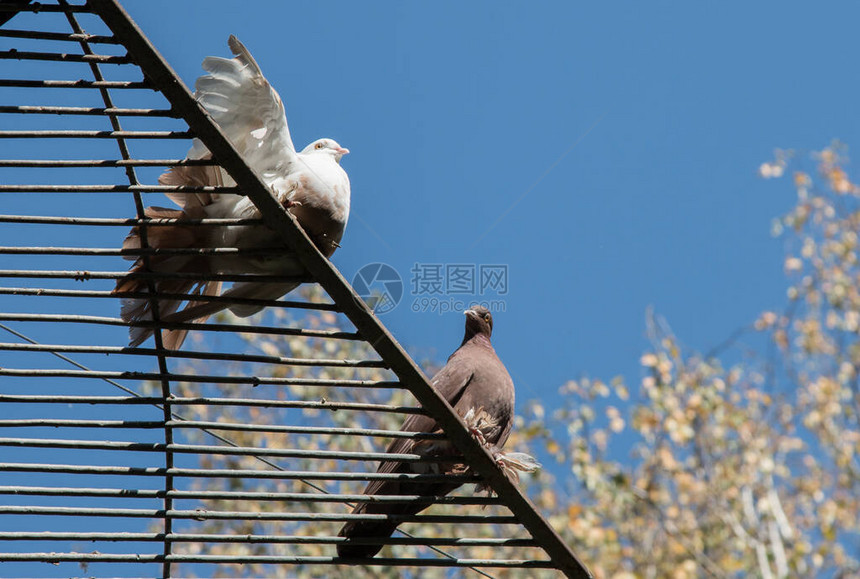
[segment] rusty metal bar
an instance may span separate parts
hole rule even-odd
[[[298,565],[317,564],[383,566],[408,567],[452,567],[463,568],[474,567],[499,568],[554,569],[556,564],[551,560],[507,559],[469,559],[463,558],[441,559],[419,558],[379,558],[351,560],[329,557],[258,555],[191,555],[181,554],[161,555],[94,553],[52,553],[27,554],[9,553],[0,553],[0,560],[17,561],[44,561],[52,563],[69,562],[159,563],[167,559],[173,562],[223,564],[285,564]]]
[[[152,356],[159,353],[168,357],[182,359],[238,361],[242,362],[263,363],[292,366],[370,368],[388,368],[383,360],[355,360],[312,358],[291,358],[276,356],[171,350],[159,350],[152,348],[109,346],[89,346],[11,343],[0,342],[0,351],[52,352],[98,354]],[[377,382],[372,387],[400,387],[398,383],[384,382]],[[369,387],[366,383],[363,387]]]
[[[43,80],[17,79],[0,79],[0,87],[23,88],[61,88],[84,89],[99,89],[103,88],[112,89],[142,89],[155,90],[153,86],[146,81],[96,81],[80,79],[81,80],[51,80],[47,79]]]
[[[163,428],[163,422],[159,421],[133,421],[111,420],[83,420],[61,419],[39,419],[0,419],[0,428],[37,427],[51,427],[58,428],[63,427],[88,428],[158,429]]]
[[[126,227],[139,225],[146,222],[147,227],[162,226],[171,226],[181,222],[183,225],[200,226],[250,225],[262,225],[262,219],[237,219],[228,218],[184,219],[180,220],[176,219],[100,218],[17,215],[0,215],[0,223],[17,223],[86,226],[117,226]]]
[[[366,500],[366,494],[336,494],[230,491],[184,491],[180,490],[109,488],[30,486],[0,486],[0,495],[87,497],[136,499],[159,499],[168,496],[176,500],[207,500],[224,499],[240,501],[271,501],[295,503],[342,503]],[[497,497],[436,495],[381,495],[373,498],[375,503],[388,503],[392,504],[415,503],[459,505],[502,505]]]
[[[20,10],[16,7],[22,7],[30,2],[32,0],[6,0],[6,3],[0,11],[0,26],[4,25],[9,20],[15,16]]]
[[[197,166],[214,166],[218,164],[210,160],[146,159],[111,160],[105,159],[92,160],[0,160],[0,167],[31,168],[77,168],[130,167]],[[258,218],[257,222],[262,222]]]
[[[269,544],[336,544],[345,540],[341,537],[336,536],[278,535],[253,535],[231,534],[227,535],[194,533],[174,533],[170,536],[174,542],[195,542]],[[376,539],[352,539],[353,544],[425,545],[461,547],[485,546],[502,547],[540,547],[533,539],[519,538],[494,538],[472,537],[440,538],[423,537],[419,538],[392,537],[384,540]],[[4,534],[4,540],[16,540],[39,541],[49,540],[64,541],[97,541],[138,542],[162,541],[165,537],[163,533],[132,533],[122,532],[114,533],[92,532],[12,532]]]
[[[89,4],[73,5],[64,6],[48,4],[43,4],[39,2],[28,4],[0,4],[0,13],[7,12],[11,12],[16,13],[20,12],[47,13],[92,13],[93,9]]]
[[[81,270],[77,271],[61,270],[0,270],[0,278],[59,279],[69,279],[79,281],[85,281],[103,279],[107,280],[126,279],[185,279],[199,281],[249,281],[282,283],[286,282],[311,283],[313,280],[306,276],[286,276],[254,274],[221,274],[213,273],[201,274],[178,272],[166,272],[162,273],[146,272],[135,272],[131,273],[123,271],[117,272]],[[128,295],[123,293],[114,295],[121,296]]]
[[[120,108],[92,107],[46,106],[8,105],[0,105],[0,114],[44,114],[67,115],[100,116],[112,115],[123,116],[177,118],[177,114],[169,109]]]
[[[62,322],[66,323],[87,324],[132,327],[154,327],[172,329],[200,330],[218,332],[235,332],[274,335],[282,335],[362,341],[362,337],[357,333],[349,332],[266,326],[243,324],[188,323],[162,323],[158,325],[153,322],[141,322],[129,323],[117,318],[77,315],[29,314],[12,314],[0,313],[0,321],[12,321],[50,323]]]
[[[201,383],[250,384],[255,385],[322,386],[360,388],[399,388],[403,386],[398,382],[382,380],[358,380],[336,379],[297,378],[267,377],[263,378],[255,376],[239,377],[222,376],[218,375],[202,376],[194,374],[125,372],[114,372],[87,370],[17,369],[6,367],[0,369],[0,375],[27,377],[52,377],[147,380],[160,379],[166,376],[179,381]],[[202,352],[186,356],[175,356],[193,359],[209,359],[213,354]],[[306,359],[303,366],[329,366],[328,364],[316,364],[313,359]],[[65,351],[57,347],[57,349],[29,350],[55,353]],[[330,366],[350,367],[362,367],[358,364],[331,364]],[[5,347],[1,350],[28,351],[24,348]],[[101,353],[95,350],[91,353]],[[214,353],[215,358],[220,357]]]
[[[94,475],[135,476],[151,476],[161,478],[168,472],[178,478],[273,479],[361,482],[375,480],[394,480],[407,481],[413,484],[433,484],[441,482],[456,482],[462,484],[479,483],[482,479],[476,474],[449,475],[445,474],[391,473],[365,472],[334,472],[271,470],[225,469],[202,469],[146,467],[28,463],[0,463],[0,472],[13,472]]]
[[[314,330],[245,324],[191,323],[169,323],[141,322],[127,323],[120,319],[92,316],[21,314],[0,314],[0,321],[17,321],[24,322],[89,324],[128,327],[149,327],[167,329],[197,330],[211,332],[225,332],[282,336],[294,336],[362,341],[361,336],[355,333],[334,331]]]
[[[423,408],[418,407],[365,403],[350,403],[277,400],[234,398],[188,397],[175,397],[170,402],[175,405],[197,405],[263,407],[328,409],[333,411],[344,410],[371,411],[408,414],[427,414]],[[161,403],[161,399],[152,397],[90,396],[79,396],[15,395],[1,394],[0,403],[93,404],[144,404],[148,405]],[[129,372],[125,379],[148,380],[156,380],[161,378],[160,374],[140,373]],[[253,383],[254,378],[228,377],[222,376],[217,379],[228,383]],[[213,382],[213,379],[206,380],[195,377],[186,381],[187,375],[170,374],[170,378],[179,381]],[[101,374],[123,374],[114,372],[92,372],[92,376],[81,375],[72,377],[83,377],[106,378]],[[3,367],[2,374],[28,376],[24,371],[12,372]],[[41,370],[39,375],[48,375],[52,372],[64,372],[62,371]]]
[[[55,41],[65,41],[78,42],[82,41],[93,44],[106,44],[121,45],[122,43],[113,36],[96,35],[84,33],[64,33],[0,28],[0,37]]]
[[[190,420],[173,420],[168,424],[174,428],[197,429],[209,429],[221,431],[264,432],[295,434],[340,435],[424,440],[444,440],[444,434],[363,428],[314,427],[306,426],[293,426],[214,422]],[[164,423],[155,421],[89,420],[57,419],[0,419],[0,428],[53,427],[98,428],[145,429],[163,428]]]
[[[220,302],[234,304],[269,306],[298,309],[338,312],[340,311],[336,304],[308,302],[300,302],[285,300],[242,299],[219,296],[199,296],[191,294],[178,294],[162,292],[158,295],[163,299],[190,299],[201,302]],[[69,290],[42,288],[0,287],[0,295],[23,295],[37,297],[63,297],[76,298],[85,297],[114,299],[119,298],[146,298],[150,296],[145,292],[122,292],[87,290]],[[181,356],[181,354],[169,354],[176,356]]]
[[[0,60],[43,61],[52,61],[82,63],[88,63],[111,64],[119,65],[132,63],[131,59],[127,56],[119,56],[92,54],[88,55],[29,51],[19,51],[14,49],[6,51],[0,51]]]
[[[113,218],[46,216],[21,215],[0,215],[0,222],[16,223],[62,225],[85,226],[115,226],[126,227],[139,225],[145,222],[148,227],[171,226],[181,223],[185,225],[196,226],[212,226],[219,227],[227,225],[262,225],[262,219],[224,218],[184,219],[180,220],[167,218],[159,219]]]
[[[82,450],[96,450],[130,452],[145,452],[218,455],[316,459],[323,460],[368,461],[385,461],[415,463],[455,462],[462,459],[455,456],[430,456],[414,454],[403,454],[379,452],[363,452],[295,449],[289,448],[238,447],[226,446],[130,442],[122,441],[104,441],[34,438],[10,438],[0,437],[0,447],[69,449]]]
[[[63,138],[85,139],[89,138],[98,139],[187,139],[193,136],[189,131],[135,131],[63,130],[5,130],[0,132],[0,138],[24,138],[28,139]]]
[[[0,515],[86,516],[101,517],[156,518],[167,516],[173,518],[199,520],[209,519],[226,520],[287,521],[331,521],[335,522],[356,521],[384,521],[389,519],[401,522],[470,524],[502,524],[517,525],[519,522],[515,516],[503,515],[458,515],[448,514],[426,515],[396,515],[337,513],[314,513],[235,511],[187,510],[175,510],[166,512],[162,509],[58,507],[48,506],[5,506],[0,506]]]
[[[156,248],[138,248],[134,249],[78,247],[0,246],[0,255],[55,255],[92,256],[120,256],[127,257],[147,255],[225,255],[274,256],[283,255],[285,248],[281,247],[242,248],[226,247]],[[157,271],[155,275],[161,275]]]
[[[232,193],[241,194],[241,190],[237,187],[202,187],[180,186],[148,185],[41,185],[37,184],[27,185],[5,185],[0,185],[0,193],[128,193],[132,192],[145,193],[185,193],[189,194],[204,193]]]

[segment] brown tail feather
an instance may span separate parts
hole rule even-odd
[[[153,283],[156,294],[212,295],[220,294],[221,282],[212,281],[208,282],[176,279],[157,279],[153,281],[134,277],[135,273],[146,271],[169,273],[209,273],[213,270],[209,258],[204,256],[160,255],[148,255],[146,260],[139,256],[131,255],[126,259],[136,260],[127,277],[117,280],[114,293],[149,293]],[[156,249],[174,249],[212,246],[206,229],[180,223],[184,219],[197,219],[205,217],[204,208],[214,201],[210,193],[166,193],[169,198],[183,209],[152,207],[145,208],[145,216],[151,219],[172,219],[180,222],[168,225],[154,225],[146,228],[146,246]],[[199,187],[224,185],[224,176],[219,166],[177,166],[163,173],[158,180],[161,185]],[[121,318],[128,322],[152,320],[152,301],[145,297],[123,299]],[[164,320],[176,314],[185,299],[158,299],[159,319]],[[184,340],[188,330],[169,330],[163,332],[164,344],[167,349],[178,349]],[[137,250],[143,246],[140,226],[135,226],[123,242],[123,250]],[[129,329],[131,346],[137,346],[153,334],[153,329],[134,327]],[[188,310],[207,305],[192,299],[183,309]],[[203,312],[193,318],[203,322],[210,314]]]
[[[240,317],[247,317],[262,310],[264,306],[240,305],[228,305],[223,302],[203,302],[199,303],[189,303],[187,307],[162,319],[168,322],[179,323],[194,320],[204,320],[213,314],[228,308],[236,315]],[[269,299],[274,300],[287,293],[299,285],[298,283],[281,284],[277,283],[237,283],[221,295],[226,298],[255,299]]]
[[[160,225],[147,227],[146,232],[147,246],[154,248],[172,248],[193,247],[200,235],[199,228],[178,223],[170,225]],[[149,207],[145,209],[146,218],[155,219],[169,219],[180,220],[189,216],[182,210],[169,209],[158,207]],[[134,226],[123,242],[123,250],[136,250],[142,247],[140,226]],[[134,259],[134,256],[129,256],[128,259]]]
[[[146,260],[139,256],[129,256],[128,259],[136,259],[127,276],[118,280],[113,292],[117,294],[131,292],[148,294],[152,283],[157,294],[200,294],[209,295],[220,290],[220,282],[203,282],[181,279],[157,279],[153,281],[136,277],[135,273],[146,271],[170,273],[177,272],[209,272],[210,266],[205,257],[190,255],[149,255]],[[168,249],[207,246],[202,228],[176,223],[177,224],[152,226],[146,228],[146,246],[157,249]],[[121,318],[128,322],[152,320],[152,302],[148,297],[123,299]],[[179,220],[191,216],[187,211],[157,207],[148,207],[145,211],[146,217],[153,219],[170,219]],[[180,299],[163,299],[158,301],[159,315],[161,319],[176,312],[184,300]],[[137,226],[130,231],[123,244],[123,250],[134,250],[142,248],[141,228]],[[154,333],[150,328],[134,327],[129,330],[131,346],[137,346]],[[178,349],[185,337],[185,331],[167,332],[165,343],[175,344]]]
[[[172,350],[178,350],[182,345],[189,330],[177,330],[166,330],[162,332],[162,341],[165,348]],[[205,296],[215,296],[220,294],[221,282],[212,281],[205,284],[202,290],[201,294]],[[208,319],[209,315],[204,315],[193,320],[198,323],[203,323]],[[198,305],[203,305],[199,302],[189,302],[183,310],[194,307]],[[164,317],[169,318],[174,312],[167,312]]]
[[[160,185],[173,186],[190,186],[194,187],[221,186],[225,184],[222,169],[218,166],[176,166],[163,173],[158,180]],[[212,202],[211,193],[181,193],[167,192],[167,196],[188,212],[193,212],[195,208],[204,207]],[[204,160],[211,159],[211,155],[207,155]]]
[[[213,281],[204,283],[181,280],[160,280],[157,285],[157,290],[164,293],[178,293],[194,295],[219,295],[221,282]],[[125,321],[149,321],[153,320],[151,300],[144,298],[131,298],[124,301],[121,313],[122,317]],[[166,330],[162,333],[164,347],[168,349],[180,349],[188,330]],[[176,313],[183,300],[164,299],[158,300],[159,318],[163,320],[168,319]],[[142,327],[129,328],[130,346],[136,346],[140,344],[154,333],[152,328]],[[209,316],[202,316],[195,321],[204,322]],[[186,307],[191,307],[200,302],[190,302]]]
[[[346,537],[346,541],[337,545],[337,553],[340,558],[370,558],[376,555],[384,545],[380,544],[363,544],[350,542],[356,538],[371,539],[383,539],[391,536],[398,524],[385,521],[358,521],[346,523],[339,533],[339,536]]]
[[[340,530],[337,536],[344,537],[346,541],[337,545],[338,556],[344,558],[369,558],[375,556],[381,549],[383,545],[354,543],[354,539],[378,538],[382,539],[391,536],[400,522],[385,521],[348,521]],[[422,484],[396,481],[386,481],[381,485],[372,485],[376,490],[371,495],[414,495],[437,496],[447,495],[461,485],[457,483]],[[363,502],[355,505],[352,514],[414,515],[432,505],[425,502],[403,503],[385,503]],[[397,467],[398,472],[411,472],[411,466],[402,464]],[[369,487],[377,481],[371,481]],[[367,488],[364,494],[369,494]]]

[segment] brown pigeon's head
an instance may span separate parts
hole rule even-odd
[[[348,149],[340,146],[337,142],[329,138],[323,138],[315,141],[307,146],[302,152],[304,154],[312,153],[321,154],[327,154],[332,156],[335,161],[339,163],[343,155],[350,153]]]
[[[466,339],[477,334],[485,334],[488,338],[492,335],[493,322],[492,315],[488,309],[479,305],[475,305],[464,311],[466,318]]]

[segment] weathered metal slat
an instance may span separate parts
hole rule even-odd
[[[189,131],[123,131],[101,130],[1,130],[0,139],[44,139],[53,138],[88,139],[188,139],[194,136]]]
[[[294,458],[330,460],[382,461],[420,463],[454,462],[462,459],[455,456],[433,456],[377,452],[363,452],[327,450],[305,450],[301,449],[230,446],[151,443],[116,441],[30,438],[16,438],[0,437],[0,447],[13,448],[42,448],[131,452],[148,452],[163,453],[168,451],[179,454],[192,454]]]
[[[2,184],[0,188],[0,193],[128,193],[132,192],[145,193],[183,193],[188,194],[211,193],[241,193],[241,189],[234,187],[203,187],[181,186],[149,185],[50,185],[35,184],[21,185]]]
[[[0,160],[0,167],[19,168],[93,168],[116,167],[169,167],[182,166],[213,166],[218,165],[213,160],[174,159],[101,159],[77,160],[46,160],[42,159],[34,160],[5,160]],[[201,220],[193,220],[196,222]],[[259,222],[261,220],[253,220]]]
[[[159,429],[164,427],[163,421],[106,420],[62,419],[36,418],[28,418],[26,419],[0,419],[0,428],[24,428],[33,427],[72,428],[106,428],[129,429]]]
[[[100,279],[106,280],[127,279],[184,279],[198,281],[247,281],[284,283],[285,282],[308,283],[313,282],[309,276],[288,276],[253,274],[220,274],[214,273],[200,274],[181,272],[166,272],[162,273],[144,272],[135,272],[131,273],[124,271],[117,272],[80,270],[76,271],[64,270],[0,270],[0,278],[59,279],[69,279],[77,281],[84,281]],[[121,296],[126,294],[115,294]]]
[[[154,90],[151,84],[145,81],[95,81],[82,79],[78,80],[59,80],[41,79],[37,80],[25,79],[0,79],[0,87],[19,88],[42,88],[103,89],[121,90],[130,89],[135,90],[139,89]]]
[[[88,4],[70,4],[66,5],[44,4],[39,2],[28,4],[0,4],[0,13],[9,12],[16,13],[20,12],[47,13],[93,13],[93,8]]]
[[[65,115],[102,116],[114,115],[119,116],[152,117],[177,118],[177,114],[173,111],[168,109],[123,108],[89,107],[51,106],[21,105],[0,105],[0,114],[42,114]]]
[[[207,296],[188,294],[160,293],[159,296],[163,299],[192,299],[198,302],[218,302],[236,304],[258,305],[268,307],[280,307],[294,309],[339,312],[337,304],[306,302],[299,302],[287,300],[242,299],[219,296]],[[17,295],[37,297],[98,298],[145,298],[150,297],[144,292],[121,292],[89,290],[73,290],[46,288],[0,287],[0,295]],[[172,351],[174,357],[180,357],[184,354]],[[129,352],[125,348],[123,352]]]
[[[345,503],[365,500],[366,496],[361,494],[260,492],[236,491],[191,491],[152,489],[61,487],[0,486],[0,495],[37,496],[94,497],[129,499],[159,499],[168,496],[178,500],[204,500],[223,499],[237,501],[269,501],[303,503]],[[501,505],[498,497],[435,495],[382,495],[374,498],[373,503],[417,503],[459,505]],[[0,531],[0,541],[5,536],[5,532]]]
[[[168,425],[173,428],[198,429],[209,429],[217,431],[264,432],[294,434],[338,435],[412,439],[419,440],[444,440],[444,435],[440,433],[428,433],[378,429],[301,426],[290,426],[271,424],[250,424],[187,420],[171,420]],[[0,419],[0,428],[56,427],[61,428],[106,428],[129,429],[148,429],[163,428],[165,423],[158,421],[62,419],[37,418],[28,419]]]
[[[336,544],[345,540],[341,537],[336,536],[278,535],[175,533],[168,535],[162,533],[141,533],[119,532],[115,533],[95,532],[18,532],[2,533],[2,540],[43,541],[99,541],[122,542],[148,542],[155,541],[228,543],[247,544]],[[427,537],[414,538],[406,537],[392,537],[384,539],[352,539],[352,544],[385,544],[396,545],[470,547],[481,546],[504,547],[540,547],[533,539],[513,538],[453,537],[449,538]]]
[[[329,481],[348,481],[395,480],[408,481],[413,484],[433,484],[441,482],[456,482],[462,484],[474,484],[482,481],[477,474],[447,475],[435,474],[397,473],[359,472],[331,472],[276,470],[222,469],[202,469],[147,467],[26,463],[0,463],[0,472],[19,472],[69,474],[130,477],[135,476],[163,477],[167,472],[178,478],[273,479]]]
[[[353,332],[332,331],[244,324],[190,323],[171,323],[139,322],[129,323],[117,318],[111,318],[95,316],[72,315],[36,314],[10,314],[0,313],[0,321],[11,321],[41,323],[57,323],[86,324],[130,327],[154,327],[172,329],[197,330],[213,332],[238,332],[252,334],[286,336],[299,336],[303,337],[362,341],[361,336]]]
[[[358,564],[369,566],[422,567],[451,567],[464,568],[471,567],[504,568],[553,569],[555,565],[551,560],[506,559],[426,558],[381,558],[350,560],[332,557],[316,557],[261,555],[191,555],[181,554],[159,555],[95,553],[53,553],[27,553],[0,553],[0,560],[17,561],[45,561],[50,563],[69,562],[159,563],[168,558],[171,562],[222,564],[288,564],[292,565],[329,564],[337,565]]]
[[[389,515],[379,514],[268,512],[248,511],[216,511],[204,509],[186,510],[141,509],[125,508],[34,506],[16,506],[0,505],[0,515],[14,515],[110,517],[137,518],[164,518],[202,520],[208,519],[217,520],[291,521],[327,521],[331,522],[395,520],[399,522],[431,523],[517,525],[517,517],[506,515],[461,515],[447,514],[425,515]]]
[[[133,63],[127,55],[123,56],[92,54],[91,55],[27,51],[14,50],[0,51],[0,60],[41,61],[74,62],[72,63],[92,63],[120,65]]]
[[[57,41],[86,42],[92,44],[109,44],[118,45],[122,42],[112,36],[98,35],[83,33],[69,33],[51,32],[31,30],[13,29],[0,28],[0,37],[26,39]]]
[[[284,408],[310,408],[314,409],[370,411],[407,414],[427,414],[422,407],[350,402],[349,403],[284,400],[233,398],[185,397],[171,397],[168,403],[173,406],[190,405],[230,406]],[[164,403],[163,398],[136,396],[127,397],[119,396],[51,395],[20,395],[0,394],[0,403],[83,404],[151,405]],[[168,374],[171,380],[208,383],[214,382],[212,377],[202,377],[194,375]],[[220,376],[227,383],[260,384],[255,377],[234,377]],[[130,380],[134,374],[136,380],[159,380],[162,376],[158,373],[129,373],[125,375]],[[114,377],[115,372],[91,372],[72,377],[106,378],[123,379]],[[26,371],[11,371],[5,368],[0,368],[2,372],[16,376],[27,376]]]
[[[111,346],[86,346],[47,344],[0,343],[0,351],[54,352],[71,353],[150,356],[160,353],[168,357],[180,359],[213,360],[235,361],[293,366],[314,367],[386,368],[383,360],[316,359],[312,358],[289,358],[276,356],[171,350],[158,350],[154,348]],[[368,381],[364,381],[362,387],[398,387],[400,385],[386,381],[381,381],[371,385]]]
[[[161,218],[155,219],[117,218],[76,217],[22,215],[0,215],[0,223],[15,223],[61,225],[78,226],[106,226],[111,227],[115,226],[124,228],[144,224],[149,228],[163,226],[172,226],[180,222],[184,225],[200,227],[204,226],[211,227],[217,227],[239,225],[262,225],[262,219],[177,219]]]
[[[135,249],[88,247],[13,246],[0,246],[0,255],[46,255],[57,256],[61,255],[70,256],[106,256],[133,257],[147,255],[216,255],[239,256],[282,256],[286,250],[282,247],[257,247],[251,248],[217,247],[159,248],[133,248]]]

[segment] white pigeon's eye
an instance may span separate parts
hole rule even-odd
[[[318,142],[315,146],[315,149],[320,149],[324,147],[324,144],[322,142]]]

